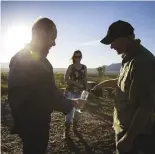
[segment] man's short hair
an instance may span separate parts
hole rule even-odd
[[[47,32],[54,28],[55,27],[57,26],[55,24],[51,19],[47,18],[40,18],[33,24],[32,29],[32,33],[33,33],[39,30],[45,30],[43,31]]]

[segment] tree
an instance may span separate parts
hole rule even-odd
[[[105,75],[106,67],[104,65],[97,68],[97,69],[99,76],[99,77],[103,77]]]

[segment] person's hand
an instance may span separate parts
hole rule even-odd
[[[99,84],[95,86],[94,86],[92,90],[94,91],[100,88],[101,88]]]
[[[78,99],[74,99],[74,101],[72,98],[72,104],[75,106],[79,105],[78,104]]]
[[[79,105],[78,107],[77,105],[78,109],[83,110],[86,102],[88,101],[86,100],[79,99],[78,101]]]
[[[73,105],[74,103],[75,108],[79,109],[84,105],[85,101],[86,100],[77,99],[75,100],[73,100]]]
[[[126,133],[118,142],[116,145],[117,149],[121,152],[128,152],[132,149],[133,145],[133,138],[129,137]]]

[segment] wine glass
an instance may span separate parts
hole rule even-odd
[[[78,101],[79,103],[76,108],[76,111],[81,113],[81,111],[84,107],[85,105],[85,101],[86,103],[89,93],[89,92],[85,90],[83,90],[81,96]]]

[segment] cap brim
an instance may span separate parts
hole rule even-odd
[[[114,41],[108,36],[107,36],[103,38],[100,42],[106,45],[108,45],[112,43]]]

